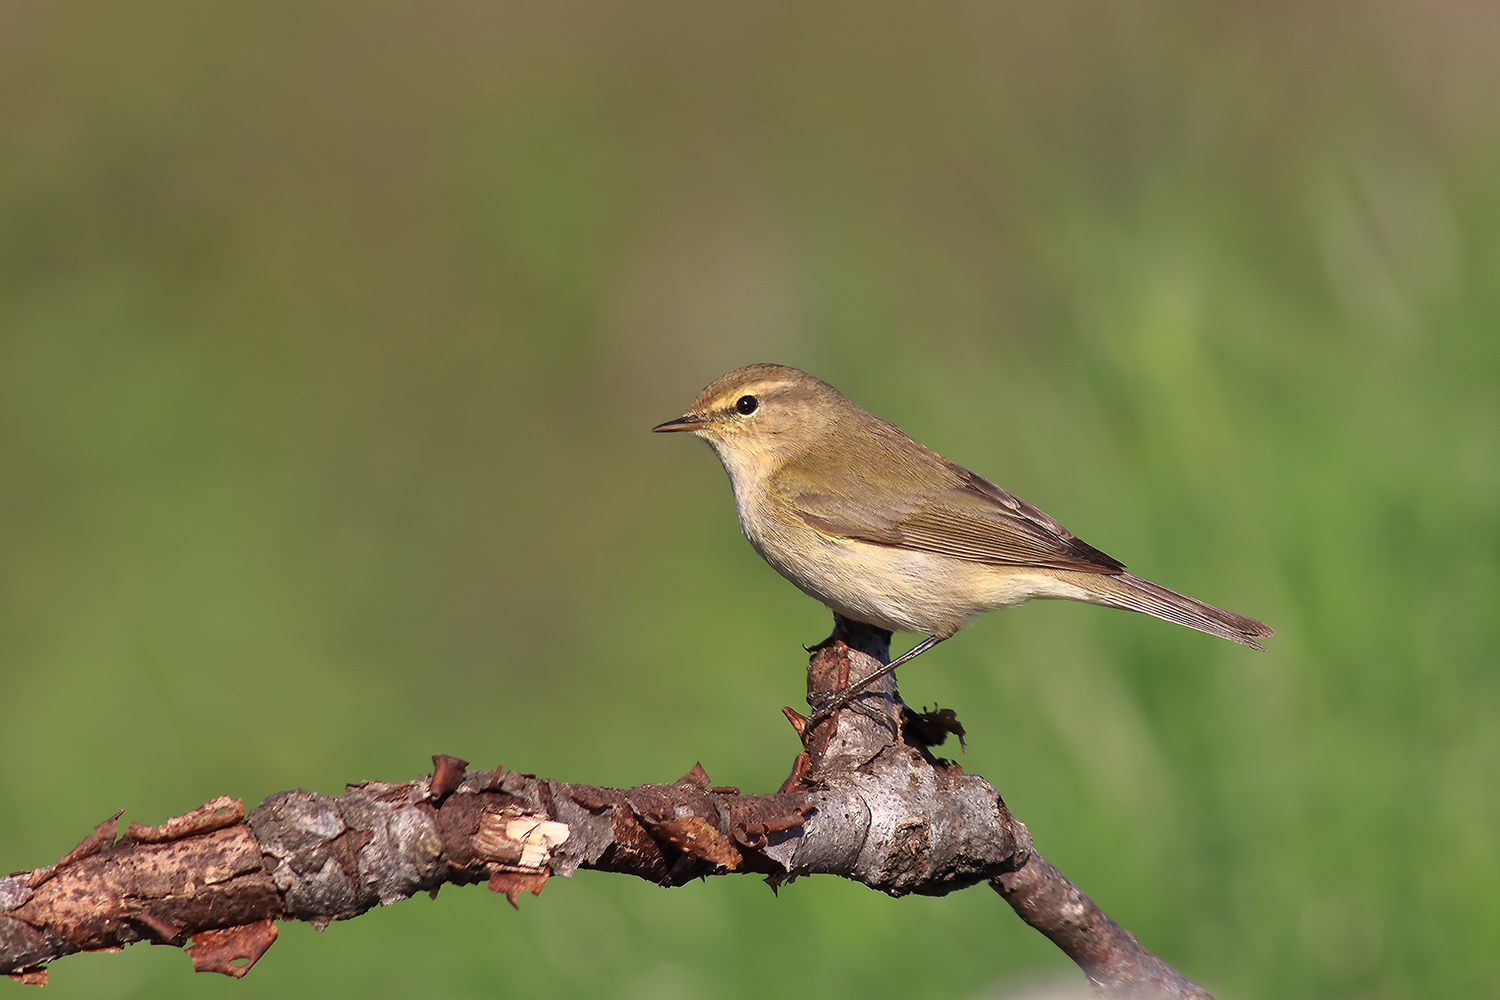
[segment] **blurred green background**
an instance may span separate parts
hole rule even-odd
[[[622,785],[675,779],[699,759],[716,782],[773,790],[797,747],[778,709],[801,698],[804,643],[826,635],[830,616],[766,568],[739,536],[725,476],[702,444],[647,434],[725,369],[765,359],[806,367],[935,448],[1024,496],[1142,574],[1278,627],[1266,655],[1140,616],[1048,603],[991,616],[902,673],[908,701],[955,707],[971,733],[964,768],[990,777],[1051,859],[1142,941],[1224,998],[1484,996],[1500,978],[1500,335],[1500,8],[1482,3],[695,4],[0,3],[0,870],[46,864],[114,810],[153,823],[224,792],[244,797],[422,774],[436,751],[570,780]],[[344,996],[759,997],[775,984],[807,996],[937,998],[995,995],[1012,976],[1069,974],[1066,961],[987,890],[896,901],[830,878],[797,882],[776,898],[755,878],[721,878],[675,891],[585,872],[512,909],[478,887],[410,901],[318,933],[294,925],[244,982],[194,975],[176,950],[145,947],[58,963],[48,997]]]

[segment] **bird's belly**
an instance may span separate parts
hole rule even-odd
[[[973,562],[939,554],[878,545],[827,536],[808,528],[792,537],[777,531],[753,531],[746,525],[746,535],[767,562],[799,588],[843,616],[894,631],[926,632],[943,637],[950,636],[982,611],[1020,603],[1034,597],[1085,598],[1083,591],[1042,573]]]

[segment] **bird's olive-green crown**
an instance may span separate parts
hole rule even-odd
[[[743,367],[718,378],[704,389],[682,417],[656,427],[662,431],[691,431],[714,440],[779,436],[800,430],[805,433],[854,406],[832,386],[797,369],[775,364],[759,363]]]

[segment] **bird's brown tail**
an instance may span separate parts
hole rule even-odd
[[[1093,603],[1140,612],[1231,640],[1258,650],[1265,649],[1254,639],[1274,635],[1274,630],[1260,621],[1215,607],[1206,603],[1176,592],[1129,573],[1111,574],[1069,573],[1068,580],[1091,593]]]

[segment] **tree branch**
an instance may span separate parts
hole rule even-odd
[[[964,734],[951,712],[915,713],[900,702],[893,676],[886,676],[809,732],[802,715],[785,708],[805,747],[778,793],[754,795],[712,785],[700,765],[674,783],[613,790],[502,770],[466,770],[466,761],[439,754],[432,775],[396,784],[363,781],[335,797],[298,790],[273,794],[247,815],[240,801],[224,797],[154,828],[134,823],[119,837],[117,813],[54,864],[0,879],[0,970],[26,982],[45,983],[45,965],[65,955],[147,941],[186,947],[196,969],[242,977],[276,938],[276,921],[298,919],[321,926],[449,884],[485,883],[512,901],[580,868],[629,874],[671,887],[705,876],[747,871],[765,875],[773,888],[790,878],[818,874],[846,877],[892,895],[940,895],[985,881],[1082,968],[1098,996],[1212,999],[1120,929],[1037,852],[1024,825],[1012,817],[991,784],[928,752],[949,733]],[[808,670],[808,702],[818,706],[889,658],[889,633],[836,617],[835,634],[815,649]]]

